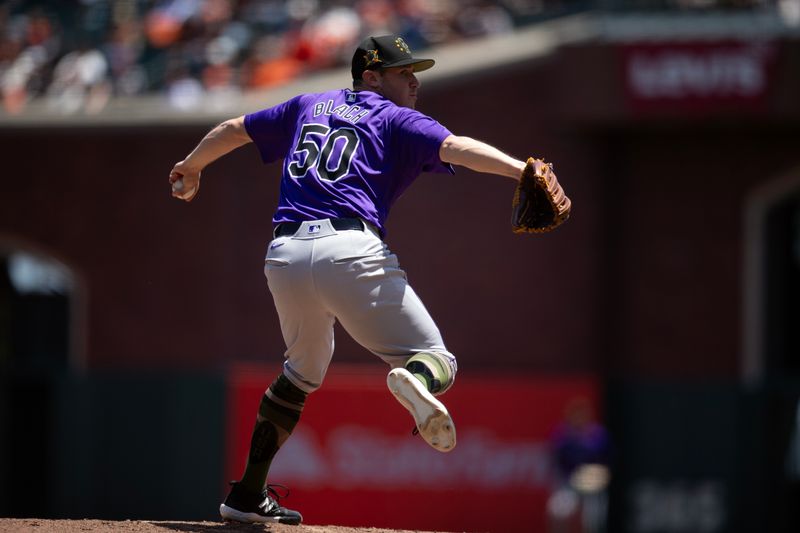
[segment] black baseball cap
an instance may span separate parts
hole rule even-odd
[[[351,71],[354,80],[361,80],[364,70],[375,70],[379,68],[413,65],[415,72],[423,71],[432,67],[436,61],[432,59],[422,59],[412,57],[410,49],[402,37],[395,35],[386,35],[375,37],[368,37],[361,42],[353,55]]]

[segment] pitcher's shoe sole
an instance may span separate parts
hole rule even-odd
[[[427,443],[438,451],[447,452],[451,451],[456,445],[456,433],[454,424],[445,406],[440,402],[427,390],[423,384],[404,368],[396,368],[389,372],[387,379],[388,388],[399,402],[410,412],[414,419],[419,433]]]

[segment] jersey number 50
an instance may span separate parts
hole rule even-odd
[[[302,126],[297,145],[292,155],[292,160],[288,166],[288,173],[295,178],[304,178],[311,168],[315,168],[320,179],[328,181],[335,181],[349,173],[350,164],[360,140],[355,130],[351,128],[343,128],[332,130],[327,125],[310,123]],[[333,157],[335,153],[339,157]]]

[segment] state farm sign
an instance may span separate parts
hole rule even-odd
[[[627,45],[623,48],[625,88],[629,104],[634,111],[668,111],[709,112],[724,110],[759,109],[763,107],[770,87],[775,53],[774,45],[768,43],[719,42],[715,43],[684,43]]]
[[[333,365],[322,388],[309,397],[299,425],[272,463],[270,482],[290,485],[292,492],[286,505],[301,511],[307,524],[328,524],[436,531],[488,531],[508,533],[528,533],[546,530],[545,506],[555,480],[550,437],[563,418],[564,407],[575,397],[584,397],[596,404],[600,393],[593,377],[459,375],[456,385],[444,396],[458,427],[458,446],[445,455],[427,446],[421,438],[412,436],[413,420],[385,388],[386,367],[352,367]],[[239,478],[245,464],[256,411],[261,397],[279,365],[268,367],[246,366],[231,368],[228,380],[228,464],[224,480]],[[228,488],[221,482],[221,498]]]

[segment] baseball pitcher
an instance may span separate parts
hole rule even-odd
[[[512,229],[516,232],[548,231],[566,220],[571,206],[549,165],[538,159],[518,160],[482,142],[455,134],[433,119],[415,110],[420,83],[415,74],[433,67],[434,60],[415,58],[402,38],[393,36],[368,37],[357,47],[352,60],[353,88],[300,95],[273,107],[226,121],[213,128],[186,158],[176,164],[169,175],[173,196],[189,202],[199,193],[201,170],[217,159],[248,142],[255,144],[264,163],[283,159],[279,204],[273,218],[274,232],[266,254],[264,271],[279,317],[286,348],[283,372],[266,390],[259,407],[245,471],[219,509],[224,520],[300,524],[301,514],[281,506],[275,486],[266,484],[270,462],[297,425],[308,395],[321,387],[333,353],[336,319],[356,341],[389,365],[388,389],[413,417],[418,433],[431,447],[446,453],[456,446],[456,428],[446,406],[437,398],[453,385],[457,369],[455,357],[448,350],[432,317],[408,282],[398,260],[384,241],[386,219],[394,202],[421,172],[454,173],[453,165],[519,180],[512,202]]]

